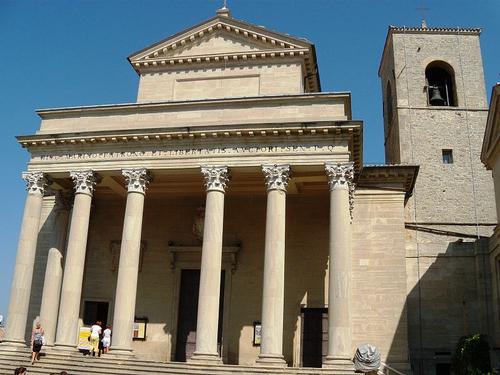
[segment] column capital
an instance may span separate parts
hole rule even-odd
[[[94,171],[90,170],[85,170],[81,171],[71,171],[69,176],[73,179],[75,191],[75,195],[80,193],[92,196],[96,185],[100,180],[98,176]]]
[[[353,181],[354,179],[354,167],[352,161],[347,163],[325,163],[325,169],[328,179],[330,191],[342,189],[348,190],[349,194],[349,206],[351,222],[353,218],[354,198],[355,185]]]
[[[204,176],[205,180],[205,186],[207,191],[219,191],[225,194],[225,190],[229,181],[229,177],[228,170],[227,166],[202,166],[201,171]]]
[[[262,168],[262,172],[264,173],[267,191],[274,190],[280,190],[286,192],[286,191],[290,177],[290,166],[287,164],[265,164],[261,166]]]
[[[347,163],[325,163],[325,169],[328,179],[329,186],[330,190],[344,189],[349,190],[353,182],[354,176],[354,171],[353,162]]]
[[[137,169],[122,169],[122,175],[126,178],[127,184],[127,188],[128,192],[135,192],[143,194],[146,192],[148,185],[151,181],[152,177],[148,170],[144,168],[139,168]]]
[[[26,189],[29,194],[38,194],[43,196],[45,192],[46,187],[48,186],[49,182],[46,176],[43,172],[23,172],[22,177],[26,183]]]

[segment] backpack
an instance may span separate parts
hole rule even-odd
[[[42,333],[36,333],[34,337],[34,343],[35,345],[39,345],[42,346],[43,344],[43,337]]]

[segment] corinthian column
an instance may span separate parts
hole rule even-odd
[[[286,366],[282,352],[283,340],[284,281],[285,267],[285,234],[286,212],[286,189],[288,184],[290,171],[289,165],[263,165],[262,170],[265,176],[267,191],[267,200],[265,246],[263,294],[262,307],[262,337],[259,357],[257,363],[265,365]]]
[[[18,244],[16,260],[12,282],[9,307],[8,312],[5,342],[11,345],[25,346],[25,334],[34,264],[40,221],[43,196],[47,184],[47,180],[42,172],[26,172],[21,175],[26,182],[28,194],[26,199],[24,212]]]
[[[113,323],[113,336],[111,349],[113,353],[131,355],[132,353],[132,337],[135,311],[140,252],[141,237],[145,194],[148,185],[151,179],[150,175],[146,169],[126,169],[121,172],[126,177],[128,190],[120,254]]]
[[[56,199],[55,211],[56,217],[54,225],[55,231],[55,236],[53,244],[48,253],[40,312],[40,320],[45,332],[44,336],[46,342],[45,346],[54,346],[60,295],[63,273],[62,265],[68,225],[71,206],[70,197],[62,192],[56,192]]]
[[[196,349],[190,360],[196,361],[221,363],[221,359],[217,349],[218,327],[222,253],[222,244],[225,189],[228,181],[228,169],[224,166],[208,166],[200,168],[204,178],[207,192],[203,239],[198,306],[196,340]]]
[[[75,195],[71,220],[61,294],[59,314],[56,335],[56,348],[61,349],[72,349],[77,345],[78,326],[85,258],[92,197],[98,178],[93,171],[81,171],[71,172],[70,175],[73,180],[75,189]]]
[[[330,191],[330,232],[329,255],[329,282],[328,305],[328,354],[322,366],[338,370],[349,370],[353,368],[352,357],[353,357],[351,336],[350,291],[351,267],[351,220],[350,211],[352,207],[353,179],[353,163],[333,163],[324,165],[328,179]]]

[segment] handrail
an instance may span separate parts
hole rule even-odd
[[[379,375],[407,375],[393,368],[387,364],[383,362],[381,362],[381,367],[378,372]]]

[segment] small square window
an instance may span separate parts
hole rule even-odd
[[[453,162],[453,154],[451,149],[443,149],[442,152],[442,158],[443,164],[452,164]]]

